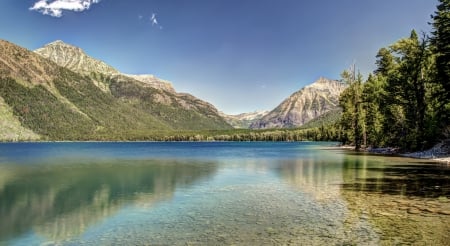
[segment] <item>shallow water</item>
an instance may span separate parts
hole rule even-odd
[[[144,143],[0,143],[0,244],[11,245],[234,245],[383,245],[409,244],[418,245],[447,245],[450,240],[450,168],[443,165],[403,158],[363,155],[332,148],[334,143],[303,142],[299,143],[236,143],[232,142],[192,143]]]

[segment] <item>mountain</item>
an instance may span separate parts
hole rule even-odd
[[[134,79],[149,85],[151,87],[175,93],[175,90],[170,82],[158,78],[153,75],[149,74],[134,75],[128,74],[121,74],[123,75]]]
[[[342,113],[342,108],[338,107],[336,108],[331,110],[309,121],[300,127],[304,129],[313,128],[332,125],[336,123],[341,119]]]
[[[228,115],[221,112],[221,116],[232,126],[237,129],[245,129],[249,128],[252,123],[260,119],[268,113],[270,111],[254,111],[256,112],[244,113],[236,115]]]
[[[301,126],[309,121],[314,119],[334,109],[338,108],[339,98],[340,93],[346,88],[345,84],[341,82],[324,78],[319,78],[317,81],[292,94],[289,98],[285,99],[282,103],[263,117],[250,125],[250,128],[254,129],[271,128],[285,128]]]
[[[67,68],[78,73],[88,74],[94,71],[105,74],[119,74],[119,72],[115,69],[102,61],[93,58],[89,56],[80,48],[66,43],[60,40],[58,40],[44,46],[44,47],[35,50],[35,52],[53,61],[59,65]]]
[[[170,82],[158,78],[153,75],[132,75],[122,73],[103,62],[89,56],[81,49],[72,45],[67,44],[61,41],[56,41],[34,51],[42,56],[51,60],[61,66],[69,69],[75,72],[90,76],[96,86],[106,93],[109,93],[123,102],[145,111],[161,120],[173,129],[188,130],[223,129],[228,129],[232,127],[220,116],[218,111],[213,105],[186,93],[177,93]]]
[[[24,140],[38,140],[40,139],[39,135],[28,129],[22,126],[19,120],[14,116],[12,108],[7,105],[2,97],[0,97],[0,140],[9,140],[13,141]]]
[[[151,84],[137,80],[121,74],[101,61],[90,59],[81,50],[58,41],[46,46],[63,53],[49,52],[52,58],[48,59],[41,55],[6,41],[0,40],[0,130],[0,140],[25,140],[32,139],[65,140],[104,140],[145,139],[165,131],[192,129],[227,129],[231,128],[212,105],[187,94],[173,92],[159,88],[154,88]],[[70,69],[60,66],[52,60],[66,64]],[[39,51],[44,53],[45,48]],[[73,58],[77,56],[80,61]]]
[[[153,75],[136,75],[124,74],[104,62],[87,55],[81,48],[68,44],[60,40],[58,40],[48,44],[43,47],[39,48],[34,51],[42,56],[51,60],[57,64],[73,71],[84,75],[101,74],[112,76],[126,76],[142,82],[154,88],[166,90],[173,92],[175,91],[170,82],[158,78]],[[96,81],[99,87],[107,91],[108,86],[101,83],[103,81]]]

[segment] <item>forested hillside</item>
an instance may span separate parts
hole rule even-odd
[[[231,128],[221,117],[214,113],[214,107],[187,94],[176,94],[147,86],[142,82],[123,76],[106,76],[94,73],[87,75],[78,73],[62,67],[39,55],[6,41],[0,41],[0,98],[2,98],[2,111],[5,115],[0,123],[2,140],[28,140],[32,139],[51,140],[122,140],[141,139],[164,132],[179,130],[192,130],[227,129]],[[171,102],[158,101],[163,96],[167,97]],[[108,87],[108,91],[98,85],[99,81]]]

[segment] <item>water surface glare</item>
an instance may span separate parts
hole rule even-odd
[[[450,168],[444,165],[404,158],[359,154],[334,148],[335,143],[303,142],[282,143],[260,142],[203,142],[190,143],[121,142],[117,143],[0,143],[0,245],[394,245],[401,244],[424,245],[447,245],[450,241]]]

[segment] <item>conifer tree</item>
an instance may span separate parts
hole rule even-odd
[[[433,29],[432,33],[431,42],[434,55],[435,53],[436,71],[434,97],[438,99],[439,104],[437,107],[437,117],[440,122],[441,132],[450,131],[450,77],[450,0],[439,0],[439,4],[435,13],[432,17],[433,21],[432,25]]]
[[[340,97],[339,103],[343,110],[342,116],[340,124],[342,128],[342,136],[344,140],[344,144],[349,143],[353,144],[355,146],[355,150],[359,151],[363,143],[365,126],[364,119],[364,111],[362,105],[362,75],[358,73],[355,77],[355,71],[354,67],[349,71],[344,71],[341,76],[345,82],[349,85],[347,89],[344,90]]]

